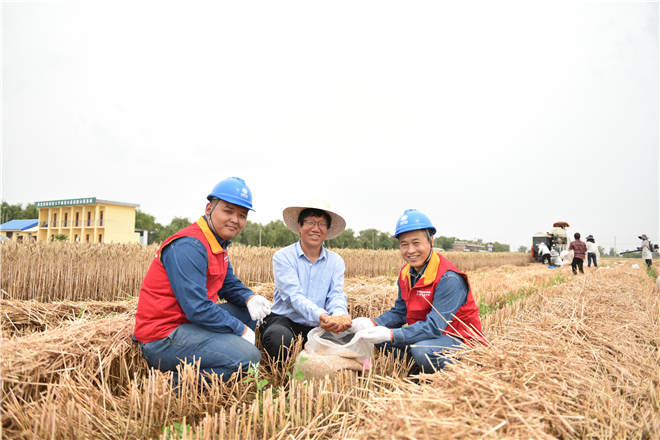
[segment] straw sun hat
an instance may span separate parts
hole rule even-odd
[[[283,212],[283,218],[286,225],[289,229],[297,235],[300,235],[298,221],[298,217],[303,210],[310,208],[318,209],[326,212],[331,218],[331,225],[328,229],[326,238],[327,240],[338,237],[344,230],[346,226],[345,220],[340,216],[330,210],[330,206],[327,201],[319,198],[310,198],[301,206],[287,207]]]

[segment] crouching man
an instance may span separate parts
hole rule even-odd
[[[351,325],[347,310],[347,298],[343,291],[345,266],[343,259],[337,253],[327,250],[323,245],[324,240],[338,237],[345,229],[346,223],[342,217],[331,211],[328,203],[322,199],[314,198],[307,200],[303,206],[288,207],[283,212],[284,223],[293,233],[300,236],[299,241],[276,252],[273,257],[273,266],[275,287],[272,314],[265,318],[261,330],[261,339],[263,347],[272,358],[283,360],[288,357],[287,349],[295,338],[300,335],[306,343],[308,333],[315,327],[337,333],[345,330]]]
[[[433,251],[433,239],[436,229],[426,215],[414,209],[408,209],[398,221],[394,237],[398,239],[402,256],[407,263],[400,272],[398,280],[398,297],[392,309],[373,319],[362,317],[354,319],[350,331],[357,333],[366,341],[376,344],[376,348],[392,351],[400,358],[405,353],[414,359],[417,367],[414,371],[429,373],[443,368],[448,361],[446,355],[473,340],[485,343],[477,307],[473,298],[467,277],[445,258]]]
[[[204,215],[195,223],[166,239],[159,249],[146,275],[141,288],[136,316],[134,339],[139,342],[142,354],[150,365],[165,372],[173,371],[176,384],[179,380],[176,370],[179,363],[200,361],[200,373],[218,374],[226,382],[234,372],[246,372],[250,365],[260,362],[260,351],[254,346],[256,321],[270,313],[270,303],[266,298],[256,295],[237,279],[228,258],[227,249],[231,239],[240,233],[246,225],[248,210],[252,210],[252,193],[242,179],[231,177],[219,182],[209,195]],[[224,304],[217,304],[218,298],[226,300]]]

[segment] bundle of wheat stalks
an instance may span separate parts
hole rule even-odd
[[[490,345],[465,350],[449,369],[413,381],[407,378],[408,363],[379,355],[364,376],[345,375],[331,381],[303,382],[290,377],[291,365],[275,366],[265,356],[260,367],[248,376],[224,383],[212,377],[203,385],[196,380],[194,366],[184,367],[179,391],[173,391],[167,375],[147,367],[131,339],[134,309],[109,316],[90,312],[106,305],[90,303],[79,319],[48,320],[47,329],[1,339],[3,388],[2,417],[3,435],[15,438],[223,438],[242,439],[363,438],[367,439],[464,437],[553,438],[660,438],[659,392],[660,376],[660,331],[658,298],[651,279],[642,271],[622,265],[571,279],[569,273],[563,283],[550,286],[557,273],[549,270],[545,280],[539,267],[491,269],[470,273],[476,297],[496,289],[514,290],[521,281],[539,286],[535,292],[496,310],[483,321]],[[352,309],[376,316],[391,307],[397,288],[390,277],[381,277],[371,281],[366,278],[348,279],[346,289]],[[41,316],[72,313],[68,308],[53,306],[53,310],[40,309]],[[302,347],[294,346],[291,360]],[[258,288],[272,292],[270,284]],[[13,319],[23,319],[14,310]]]

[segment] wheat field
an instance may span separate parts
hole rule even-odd
[[[551,269],[537,264],[484,267],[467,271],[475,299],[481,307],[483,328],[489,345],[469,348],[457,354],[452,365],[438,373],[409,377],[410,364],[378,353],[370,369],[359,375],[343,375],[331,380],[303,381],[291,379],[291,364],[275,368],[265,354],[258,369],[246,377],[224,383],[211,376],[205,386],[199,385],[194,365],[183,366],[179,391],[173,390],[169,376],[147,366],[131,338],[137,301],[133,295],[107,301],[101,288],[93,287],[96,297],[80,292],[87,300],[48,300],[48,291],[41,300],[15,298],[3,287],[0,347],[3,398],[1,408],[2,438],[24,439],[308,439],[573,438],[660,438],[660,303],[654,280],[642,269],[634,269],[631,262],[608,262],[609,267],[574,277],[569,268]],[[376,316],[392,307],[397,294],[395,273],[347,278],[345,288],[352,316]],[[272,298],[273,282],[254,283],[254,292]],[[4,265],[14,261],[3,256],[3,271],[22,272]],[[117,258],[126,258],[127,249],[116,249]],[[294,354],[301,350],[300,343],[292,348]],[[61,285],[45,279],[43,285]],[[42,276],[57,276],[55,271]]]
[[[40,301],[44,302],[59,301],[101,300],[108,301],[137,296],[143,279],[158,249],[157,245],[120,244],[106,245],[63,242],[38,242],[20,243],[8,241],[0,247],[1,288],[5,298]],[[346,278],[361,276],[371,277],[397,273],[404,263],[399,251],[336,249],[346,263]],[[249,286],[273,281],[272,272],[272,258],[277,249],[273,248],[232,245],[229,249],[230,261],[237,277]],[[462,270],[470,270],[481,267],[495,267],[505,265],[524,265],[529,263],[529,254],[481,253],[457,253],[443,254]]]

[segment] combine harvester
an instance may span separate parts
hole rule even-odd
[[[540,263],[541,256],[538,250],[538,245],[541,243],[545,243],[550,250],[555,250],[560,256],[562,251],[567,250],[570,242],[566,228],[571,226],[565,222],[554,222],[552,232],[538,232],[533,236],[531,252],[536,261]]]

